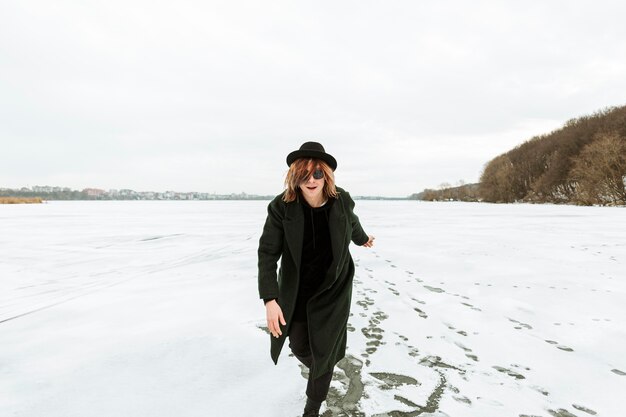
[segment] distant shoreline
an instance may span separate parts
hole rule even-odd
[[[43,199],[39,197],[0,197],[0,204],[39,204],[43,202]]]
[[[31,197],[0,197],[0,204],[41,203],[56,201],[270,201],[276,197],[272,196],[249,198],[223,198],[201,199],[164,199],[132,198],[53,198]],[[352,198],[359,201],[367,200],[376,201],[409,201],[414,199],[395,197],[362,197],[356,196]]]

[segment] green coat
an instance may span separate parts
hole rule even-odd
[[[312,296],[307,304],[307,314],[309,326],[309,338],[313,359],[313,365],[310,371],[315,378],[333,369],[334,365],[345,356],[347,333],[347,325],[351,302],[352,284],[355,268],[349,249],[350,240],[359,246],[368,242],[368,235],[363,231],[358,218],[353,211],[355,203],[347,192],[337,186],[338,200],[332,206],[329,213],[329,224],[333,261],[317,292]],[[268,206],[268,215],[259,241],[258,256],[258,285],[260,298],[277,298],[286,322],[286,326],[281,325],[282,335],[277,338],[270,335],[271,341],[270,351],[272,360],[276,364],[289,331],[295,306],[298,290],[304,228],[304,216],[299,198],[291,203],[285,203],[282,199],[284,192],[272,199]],[[277,274],[277,263],[280,258],[280,267]]]

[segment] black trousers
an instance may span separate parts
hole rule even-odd
[[[307,321],[293,321],[288,335],[289,339],[289,347],[296,358],[308,368],[310,369],[312,364],[312,356],[309,341]],[[306,392],[307,397],[319,402],[323,402],[327,397],[333,373],[332,370],[315,379],[309,374]]]

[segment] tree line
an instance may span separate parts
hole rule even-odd
[[[436,201],[458,201],[471,202],[480,201],[479,190],[479,184],[475,183],[466,185],[462,179],[457,186],[453,186],[447,183],[440,184],[439,189],[426,189],[421,192],[410,195],[408,199],[413,200]]]
[[[409,198],[434,201],[481,201],[502,203],[521,202],[552,203],[564,203],[584,205],[626,205],[626,106],[607,108],[590,115],[569,120],[563,127],[545,135],[534,137],[511,150],[494,158],[486,163],[478,184],[464,184],[454,187],[443,183],[438,190],[427,189]]]
[[[626,205],[626,106],[603,109],[593,114],[570,120],[561,128],[548,134],[536,137],[493,159],[486,164],[480,179],[479,193],[482,201],[507,203],[519,201],[535,202],[568,203],[584,205]]]

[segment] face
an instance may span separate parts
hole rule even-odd
[[[313,169],[311,165],[308,170],[310,174],[306,180],[300,183],[300,187],[302,191],[305,196],[312,200],[317,200],[321,198],[323,192],[323,188],[325,184],[325,178],[315,179],[312,172],[316,170]],[[318,165],[315,169],[321,169]]]

